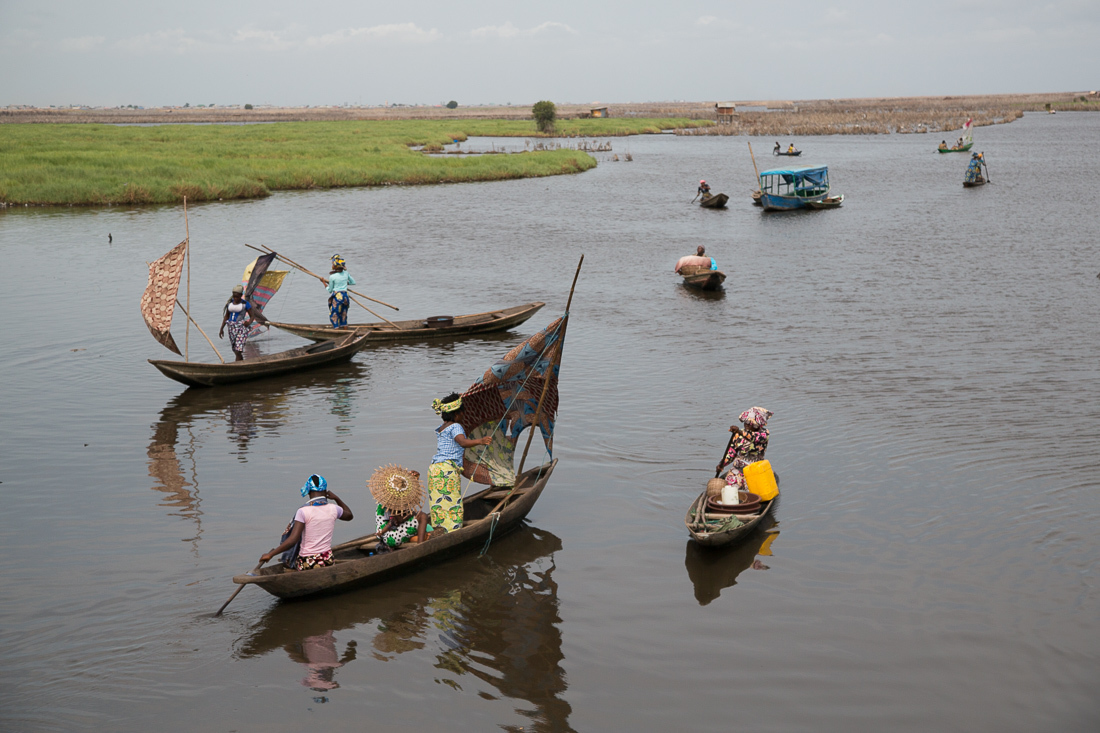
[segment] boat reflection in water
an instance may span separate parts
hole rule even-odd
[[[368,369],[361,364],[350,363],[333,366],[306,373],[268,379],[260,384],[231,385],[216,389],[189,389],[172,398],[162,410],[156,423],[152,426],[153,434],[147,451],[149,476],[155,481],[152,489],[167,494],[164,506],[178,510],[179,515],[194,519],[197,533],[191,541],[197,541],[202,534],[197,450],[204,442],[202,426],[224,419],[228,425],[226,435],[235,446],[237,459],[244,464],[252,440],[263,433],[278,437],[280,428],[291,419],[293,396],[303,392],[321,391],[330,396],[332,413],[345,419],[350,415],[354,392],[351,385],[367,377]]]
[[[381,586],[314,601],[281,603],[272,608],[240,643],[235,654],[241,658],[261,657],[282,648],[292,660],[307,665],[309,672],[304,684],[314,690],[336,689],[338,668],[352,661],[375,666],[407,653],[431,654],[439,681],[459,690],[473,683],[461,679],[470,675],[494,688],[502,697],[531,704],[515,710],[530,721],[527,731],[573,731],[567,722],[572,708],[563,698],[566,687],[562,662],[560,622],[553,553],[561,549],[560,538],[543,531],[524,526],[507,536],[494,541],[485,557],[470,554]],[[387,673],[384,667],[356,670],[356,680]],[[356,650],[356,636],[361,644],[370,638],[371,651]],[[482,689],[478,694],[487,700],[495,697]]]
[[[703,607],[718,598],[722,590],[736,584],[737,577],[746,569],[768,570],[768,566],[759,558],[772,556],[771,546],[777,535],[775,513],[779,507],[778,500],[772,510],[744,540],[725,548],[704,547],[691,540],[687,542],[685,565],[694,589],[695,598]]]

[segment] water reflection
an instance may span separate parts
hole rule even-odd
[[[705,606],[720,596],[721,591],[736,584],[737,578],[745,569],[768,570],[768,565],[760,558],[772,556],[771,546],[778,534],[774,527],[778,522],[773,518],[778,505],[766,516],[747,538],[728,548],[718,548],[704,547],[689,539],[686,546],[685,565],[694,589],[694,595],[700,605]]]
[[[568,723],[571,707],[563,698],[567,686],[562,668],[561,633],[553,553],[561,549],[561,540],[553,534],[525,527],[495,542],[486,556],[467,555],[446,564],[376,588],[306,603],[282,603],[272,608],[237,649],[238,658],[260,657],[281,648],[295,661],[310,665],[309,680],[337,687],[336,669],[356,659],[354,640],[347,641],[343,656],[337,659],[338,637],[355,636],[358,627],[374,625],[369,659],[381,664],[407,653],[419,652],[434,655],[439,681],[461,691],[466,675],[492,686],[502,697],[531,704],[531,709],[516,709],[532,723],[523,729],[530,731],[573,731]]]

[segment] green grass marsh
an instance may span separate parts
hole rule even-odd
[[[412,148],[417,145],[435,149],[444,144],[474,136],[540,137],[531,121],[485,120],[434,121],[432,120],[300,122],[248,125],[185,125],[125,126],[86,124],[0,124],[0,203],[42,205],[91,205],[177,203],[185,197],[192,201],[263,197],[274,191],[395,184],[423,184],[499,180],[583,172],[597,165],[595,159],[583,152],[565,149],[501,155],[432,157]],[[664,129],[708,124],[684,119],[582,119],[557,121],[557,136],[600,137],[657,132]]]

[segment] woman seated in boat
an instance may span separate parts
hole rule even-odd
[[[237,361],[244,360],[243,351],[246,340],[256,320],[264,325],[268,322],[259,309],[253,310],[251,304],[243,298],[243,285],[236,285],[232,290],[231,298],[223,308],[223,320],[219,333],[219,338],[224,338],[226,326],[229,326],[230,344]]]
[[[346,270],[346,261],[337,254],[332,257],[332,269],[329,275],[327,289],[330,294],[328,301],[330,312],[330,322],[332,326],[337,328],[346,326],[350,300],[347,292],[349,285],[355,285],[356,281]]]
[[[939,150],[946,150],[949,148],[948,147],[945,140],[941,140],[941,142],[939,146]]]
[[[788,154],[792,154],[796,152],[797,152],[793,143],[789,145],[787,152]]]
[[[429,472],[429,492],[430,522],[433,527],[448,532],[461,528],[463,521],[463,508],[460,481],[464,448],[480,445],[491,445],[491,436],[475,439],[467,438],[463,427],[457,421],[462,411],[462,398],[458,393],[453,393],[432,402],[432,409],[443,418],[443,423],[436,429],[437,451],[433,457]]]
[[[711,189],[705,180],[701,180],[697,191],[697,195],[701,195],[704,199],[711,195],[710,194]]]
[[[378,503],[376,509],[376,525],[379,542],[378,550],[383,551],[399,548],[404,542],[416,537],[418,542],[423,542],[432,528],[428,521],[430,515],[421,511],[404,511]],[[418,480],[419,472],[413,472]]]
[[[327,481],[321,476],[313,473],[300,490],[302,497],[308,497],[308,502],[298,509],[280,544],[260,557],[261,564],[271,560],[275,555],[299,547],[291,567],[295,570],[304,570],[333,565],[335,561],[331,549],[331,544],[336,520],[349,521],[353,519],[352,510],[336,495],[327,489]]]
[[[765,425],[773,413],[761,407],[751,407],[738,417],[744,425],[743,430],[734,425],[730,427],[730,432],[735,434],[725,456],[715,469],[718,474],[726,467],[731,467],[725,477],[727,485],[745,488],[743,470],[745,466],[763,459],[767,448],[770,433]]]

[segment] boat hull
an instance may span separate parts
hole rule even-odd
[[[709,547],[719,547],[729,545],[743,539],[755,529],[759,524],[771,511],[777,500],[779,495],[763,504],[759,513],[754,515],[739,515],[738,517],[744,523],[740,526],[726,531],[710,531],[702,529],[699,524],[694,521],[697,511],[704,506],[706,498],[705,490],[695,501],[689,509],[685,517],[685,525],[692,539],[701,545]],[[708,516],[704,511],[704,519]]]
[[[430,539],[423,543],[406,544],[395,551],[367,556],[358,546],[335,550],[336,565],[302,571],[291,571],[282,566],[264,568],[255,574],[236,575],[232,581],[238,584],[255,584],[276,597],[287,599],[297,599],[334,594],[379,583],[414,572],[424,566],[437,563],[484,545],[488,539],[499,537],[517,528],[539,498],[557,463],[557,458],[551,462],[525,472],[517,478],[517,496],[501,510],[495,522],[491,515],[465,523],[460,529]],[[482,502],[486,513],[497,504],[499,491],[488,490],[465,500],[468,513],[476,502]]]
[[[777,156],[796,157],[800,157],[803,151],[787,152],[778,152],[773,150],[773,155]]]
[[[761,193],[760,204],[765,211],[782,211],[793,210],[801,208],[808,208],[811,202],[819,202],[828,197],[828,190],[820,194],[808,197],[775,195],[764,192]]]
[[[970,151],[974,143],[971,142],[967,144],[960,147],[943,149],[943,148],[937,149],[940,154],[947,153],[966,152]]]
[[[697,289],[711,291],[716,290],[721,287],[727,277],[723,272],[716,270],[709,270],[703,272],[683,275],[683,283],[685,286]]]
[[[706,208],[724,208],[728,201],[729,196],[723,193],[719,193],[700,200],[700,206]]]
[[[275,354],[221,364],[159,360],[148,360],[151,364],[168,377],[189,386],[198,387],[211,387],[247,381],[300,371],[350,359],[368,343],[365,335],[344,334],[341,340],[329,339],[320,343]]]
[[[986,181],[982,180],[980,181],[975,181],[971,182],[965,181],[963,183],[963,188],[970,188],[977,187],[985,185]]]
[[[819,201],[811,201],[807,204],[810,208],[817,209],[829,209],[840,208],[844,199],[844,195],[839,195],[837,196],[831,196]]]
[[[448,338],[504,330],[511,328],[528,320],[544,306],[544,302],[532,302],[523,305],[501,310],[457,316],[451,325],[430,327],[425,325],[425,320],[395,321],[396,328],[387,323],[352,324],[345,328],[337,329],[328,324],[295,324],[272,322],[272,325],[301,337],[317,341],[340,337],[352,332],[365,333],[368,344]]]

